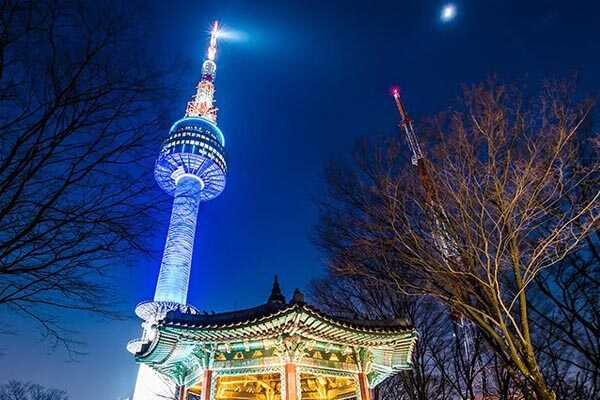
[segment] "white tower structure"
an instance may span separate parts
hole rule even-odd
[[[135,312],[143,321],[143,334],[141,338],[130,341],[127,347],[134,354],[150,344],[156,335],[156,323],[172,310],[180,310],[195,313],[196,309],[186,304],[198,211],[200,202],[210,200],[218,196],[225,188],[227,168],[225,158],[225,138],[216,123],[217,111],[214,102],[216,64],[215,60],[219,27],[216,21],[212,29],[207,55],[202,67],[202,74],[196,93],[187,106],[185,116],[173,124],[163,145],[156,163],[154,174],[157,182],[162,189],[174,197],[169,227],[159,274],[153,301],[143,302],[137,306]],[[178,388],[163,379],[146,365],[142,365],[138,373],[133,400],[157,400],[175,397]]]

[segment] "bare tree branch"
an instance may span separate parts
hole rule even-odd
[[[61,327],[56,312],[70,310],[91,312],[114,317],[115,296],[107,279],[114,266],[124,266],[148,250],[145,241],[153,216],[160,207],[149,172],[157,143],[158,120],[156,110],[161,107],[162,73],[149,67],[135,34],[129,28],[130,18],[113,11],[121,7],[80,1],[48,0],[39,2],[8,0],[0,8],[0,145],[0,306],[38,322],[47,334],[69,349],[74,343]]]

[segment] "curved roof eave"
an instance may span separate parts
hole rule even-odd
[[[163,327],[194,331],[196,337],[198,333],[206,333],[199,336],[227,336],[232,338],[237,336],[235,330],[239,332],[250,330],[264,332],[272,329],[276,326],[284,329],[292,314],[297,315],[299,319],[303,314],[315,320],[320,321],[319,328],[315,332],[330,329],[336,330],[340,334],[353,334],[366,335],[374,339],[379,336],[388,340],[394,336],[400,337],[413,331],[414,327],[406,320],[387,320],[379,321],[349,320],[328,315],[315,308],[304,303],[293,303],[291,304],[268,304],[250,309],[235,312],[210,315],[196,315],[177,313],[169,313],[161,323]],[[310,333],[311,328],[305,326],[304,330]],[[289,318],[282,319],[285,315]],[[246,331],[242,335],[247,335]]]

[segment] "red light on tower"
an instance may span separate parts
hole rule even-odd
[[[400,88],[397,86],[392,86],[390,89],[390,94],[395,97],[399,96],[400,94]]]

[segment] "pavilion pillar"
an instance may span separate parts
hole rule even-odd
[[[203,373],[203,377],[201,393],[201,399],[204,400],[210,400],[211,396],[212,379],[213,371],[207,368],[208,369],[205,369]]]
[[[177,396],[178,400],[186,400],[186,389],[185,385],[182,384],[177,387],[178,392]]]
[[[301,400],[297,398],[297,393],[299,382],[297,381],[297,377],[298,379],[296,365],[290,362],[285,365],[285,387],[286,391],[285,396],[285,400]]]
[[[370,400],[372,399],[371,395],[371,391],[369,387],[367,376],[364,372],[359,372],[358,375],[358,379],[361,398],[361,400]]]

